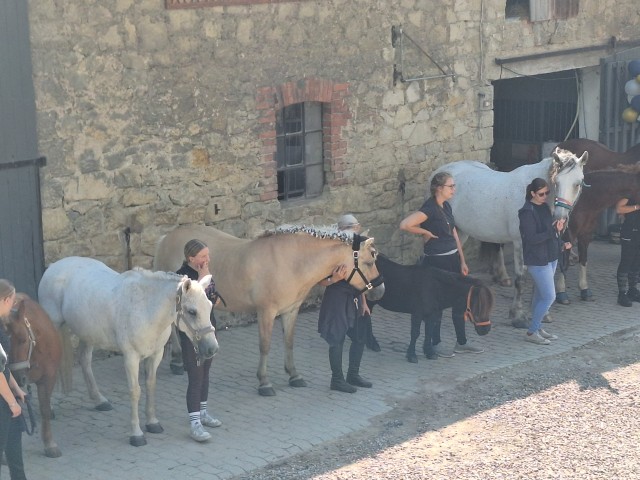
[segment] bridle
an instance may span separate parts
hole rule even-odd
[[[483,322],[477,322],[473,313],[471,309],[471,304],[472,292],[475,287],[473,284],[468,291],[466,308],[463,317],[465,321],[469,321],[471,323],[476,327],[483,326],[490,326],[492,321],[488,320]]]
[[[9,364],[10,371],[15,372],[22,370],[29,369],[31,366],[30,362],[34,348],[36,345],[36,338],[26,315],[24,317],[24,321],[27,331],[28,338],[29,344],[28,354],[26,360]],[[18,310],[13,309],[11,313],[17,316]]]
[[[181,320],[193,337],[194,341],[192,344],[198,359],[196,364],[200,365],[199,343],[204,335],[215,332],[214,327],[210,324],[207,326],[200,329],[196,329],[186,321],[182,307],[182,283],[176,295],[176,310],[177,314],[176,319],[176,328],[179,330]]]
[[[359,251],[363,237],[354,233],[353,238],[352,247],[354,263],[354,266],[349,277],[345,280],[349,284],[357,272],[365,284],[365,287],[359,290],[359,295],[381,285],[383,282],[383,276],[380,274],[370,282],[359,267]]]

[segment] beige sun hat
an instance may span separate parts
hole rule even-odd
[[[354,215],[350,214],[346,214],[341,216],[338,220],[337,225],[340,230],[350,230],[360,226],[359,222]]]

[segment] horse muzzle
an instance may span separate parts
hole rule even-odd
[[[211,332],[211,334],[208,334],[203,337],[197,342],[198,350],[198,356],[204,359],[209,359],[213,357],[219,350],[219,345],[216,338],[215,333]]]
[[[371,282],[371,288],[365,289],[364,291],[365,295],[368,300],[375,301],[380,300],[383,296],[385,292],[385,286],[381,275]]]
[[[487,324],[489,325],[476,325],[475,328],[476,332],[479,336],[483,336],[488,334],[490,332],[491,328],[491,324]]]

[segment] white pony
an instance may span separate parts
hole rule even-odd
[[[140,361],[144,360],[146,376],[146,430],[151,433],[161,433],[163,429],[155,415],[156,370],[162,358],[164,346],[170,335],[171,324],[175,323],[191,340],[199,356],[209,359],[218,351],[218,344],[209,318],[212,306],[202,287],[210,282],[210,275],[199,283],[177,274],[136,269],[119,274],[97,260],[79,257],[67,257],[50,265],[42,277],[38,291],[39,302],[58,329],[64,324],[68,327],[63,330],[67,375],[62,374],[63,386],[67,390],[64,380],[70,378],[71,356],[69,329],[79,337],[78,355],[90,396],[99,411],[112,409],[108,400],[99,392],[91,367],[92,352],[95,347],[122,352],[131,398],[131,429],[130,444],[136,446],[146,445],[146,440],[139,424],[138,407],[141,391],[138,379]]]
[[[584,177],[583,169],[589,155],[586,151],[579,159],[573,152],[556,148],[551,156],[536,164],[522,166],[508,173],[493,170],[486,165],[476,161],[461,161],[447,164],[437,169],[434,173],[447,172],[452,175],[457,188],[454,196],[449,202],[452,207],[456,226],[462,243],[470,236],[481,241],[500,244],[513,243],[514,247],[515,287],[514,299],[509,313],[513,326],[524,329],[528,323],[528,318],[522,307],[522,293],[524,269],[518,212],[525,200],[526,188],[534,178],[544,178],[550,186],[551,193],[548,198],[555,219],[568,218],[569,214],[580,194]],[[508,278],[504,264],[504,260],[501,249],[493,272],[504,283]]]

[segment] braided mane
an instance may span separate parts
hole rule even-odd
[[[317,238],[324,239],[339,240],[347,244],[351,244],[353,241],[353,232],[338,230],[337,225],[315,227],[315,226],[285,224],[274,229],[265,231],[260,237],[267,237],[279,235],[303,233]]]
[[[561,163],[552,162],[549,173],[549,176],[551,183],[555,183],[555,179],[560,172],[565,170],[569,171],[577,166],[576,160],[577,156],[573,153],[567,150],[556,148],[551,157],[557,158]]]

